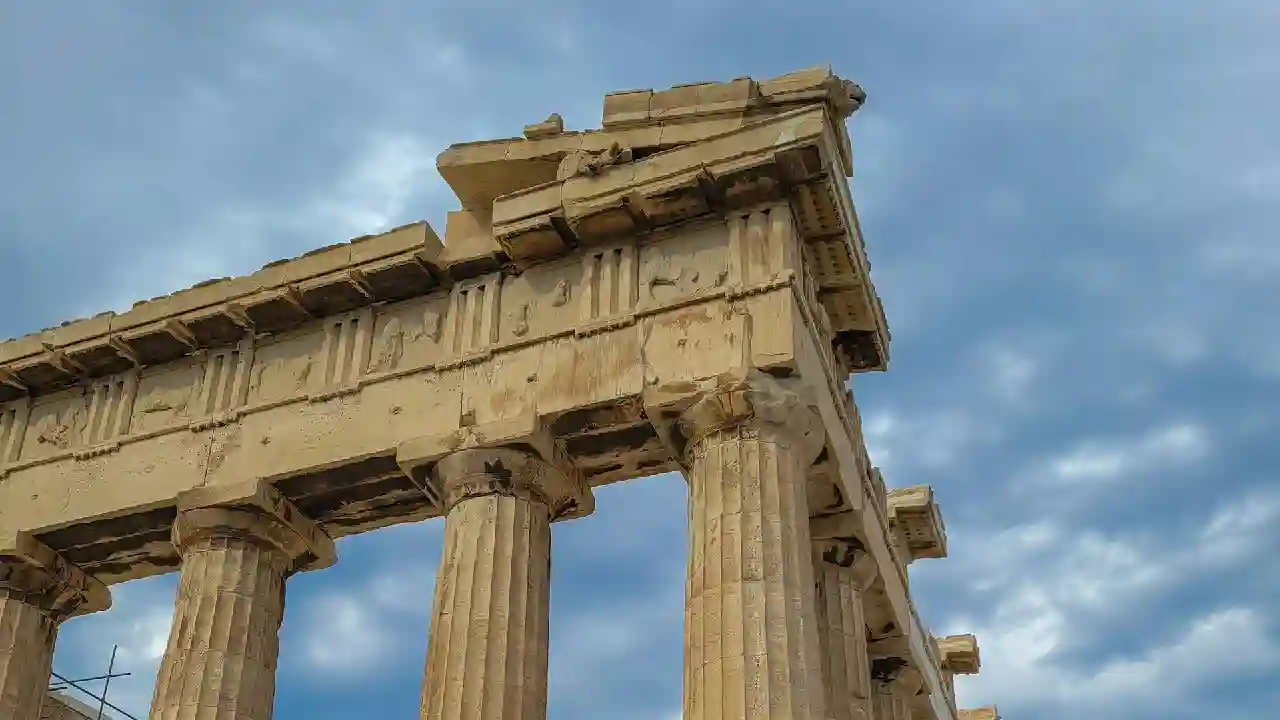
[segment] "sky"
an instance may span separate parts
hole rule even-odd
[[[193,3],[45,0],[0,5],[0,337],[13,336],[225,275],[248,273],[268,261],[424,218],[443,234],[445,213],[458,204],[434,169],[434,157],[451,142],[510,136],[556,111],[571,129],[597,128],[606,91],[748,76],[763,78],[826,62],[867,90],[868,102],[849,122],[855,157],[853,192],[894,341],[890,371],[854,378],[872,457],[892,486],[933,485],[949,528],[950,557],[911,566],[912,593],[935,634],[977,633],[983,672],[957,681],[962,707],[997,703],[1007,720],[1258,719],[1280,717],[1280,315],[1280,5],[1262,0],[867,2],[409,2],[405,0]],[[595,516],[555,526],[550,718],[680,718],[686,488],[679,475],[663,475],[600,489]],[[442,523],[436,520],[340,540],[337,566],[290,579],[276,702],[276,718],[416,717]],[[170,622],[175,574],[114,587],[115,608],[64,625],[54,667],[66,676],[96,676],[119,645],[113,702],[144,717]]]

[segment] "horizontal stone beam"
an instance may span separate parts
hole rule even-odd
[[[797,242],[788,205],[772,205],[734,216],[585,250],[558,263],[541,263],[516,276],[496,274],[451,283],[422,296],[313,320],[290,333],[248,338],[231,347],[203,352],[146,371],[131,370],[81,388],[0,404],[0,527],[28,531],[108,583],[172,571],[179,562],[169,537],[180,494],[263,478],[332,538],[438,515],[438,504],[402,468],[403,442],[535,414],[591,486],[679,468],[659,433],[662,420],[646,413],[641,397],[646,387],[713,377],[732,367],[761,367],[779,373],[809,374],[828,387],[844,374],[827,343],[803,333],[820,309],[812,294],[793,286],[801,276],[781,264],[801,262],[779,248]],[[729,283],[748,250],[732,239],[746,233],[769,250],[765,267],[747,271],[745,282]],[[830,433],[831,457],[853,468],[858,463],[847,432]],[[827,397],[823,416],[843,424],[848,408]],[[820,495],[856,499],[862,495],[841,488]]]

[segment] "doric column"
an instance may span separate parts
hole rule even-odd
[[[59,626],[68,617],[107,609],[110,605],[110,593],[103,584],[67,562],[28,533],[19,533],[0,540],[0,718],[7,720],[39,720],[41,705],[50,681],[52,655]]]
[[[689,486],[689,556],[685,614],[686,634],[684,720],[825,718],[805,477],[825,438],[819,418],[791,387],[759,372],[726,377],[681,414],[680,426]]]
[[[158,674],[150,716],[151,720],[266,720],[272,716],[279,642],[278,631],[283,618],[286,578],[297,571],[328,567],[335,559],[333,542],[270,486],[255,482],[236,487],[200,489],[180,496],[172,538],[181,556],[181,573],[169,639]]]
[[[872,720],[870,664],[863,595],[876,576],[876,563],[857,539],[851,537],[814,541],[814,556],[818,607],[819,635],[828,716],[836,720]]]
[[[514,424],[506,423],[443,438],[419,440],[400,447],[399,462],[439,501],[446,516],[443,552],[437,578],[421,703],[423,720],[543,720],[547,713],[548,637],[552,521],[584,516],[594,507],[590,491],[545,433],[526,433]],[[503,443],[496,447],[465,447],[476,442]]]
[[[873,701],[874,708],[873,715],[874,720],[912,720],[910,697],[907,690],[899,681],[874,682]]]
[[[909,657],[906,638],[901,635],[869,643],[872,689],[873,720],[912,720],[912,701],[921,690],[924,680],[920,672],[909,664],[905,658]]]

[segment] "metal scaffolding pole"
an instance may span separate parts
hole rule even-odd
[[[139,720],[135,716],[108,701],[107,697],[112,679],[130,676],[129,672],[117,673],[113,670],[118,649],[118,645],[113,645],[111,656],[106,674],[72,680],[54,672],[50,673],[55,682],[49,686],[48,691],[52,692],[73,689],[98,702],[97,714],[95,720],[103,720],[106,710],[110,709],[127,720]],[[102,681],[103,685],[101,693],[86,688],[83,683]]]

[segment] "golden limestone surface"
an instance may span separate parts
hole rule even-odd
[[[821,421],[795,391],[766,374],[754,372],[743,377],[729,377],[698,400],[680,417],[686,435],[685,458],[689,483],[690,539],[686,599],[685,720],[704,720],[725,717],[776,718],[825,717],[804,472],[822,447]]]
[[[66,561],[32,535],[25,532],[7,534],[0,530],[0,717],[9,720],[37,720],[50,678],[52,658],[59,624],[74,615],[99,611],[110,607],[110,594],[103,584]]]
[[[546,718],[551,552],[555,523],[592,515],[595,486],[680,471],[690,483],[683,710],[686,718],[959,719],[952,679],[979,668],[973,636],[935,639],[914,610],[907,567],[947,553],[945,527],[931,487],[889,488],[868,455],[848,376],[887,368],[891,340],[848,185],[854,161],[846,121],[866,99],[860,87],[819,67],[768,79],[742,78],[607,95],[600,130],[570,131],[555,112],[511,138],[456,144],[439,154],[438,169],[461,203],[446,219],[444,243],[424,221],[273,263],[247,276],[212,280],[174,294],[0,343],[0,717],[39,718],[56,627],[67,616],[106,608],[110,584],[170,572],[181,573],[172,626],[150,710],[152,720],[263,720],[272,714],[280,626],[289,576],[335,563],[334,539],[395,524],[444,517],[445,529],[422,691],[421,717],[460,720]]]

